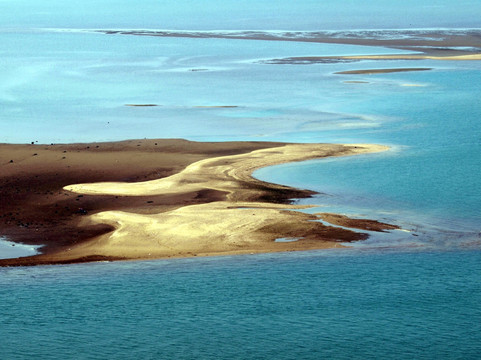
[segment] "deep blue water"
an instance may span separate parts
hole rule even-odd
[[[339,251],[324,251],[246,256],[122,263],[102,263],[82,265],[0,269],[0,350],[3,359],[105,359],[109,358],[124,359],[138,358],[151,359],[294,359],[378,359],[478,359],[481,354],[481,310],[479,304],[481,293],[481,255],[479,251],[461,252],[401,252]]]

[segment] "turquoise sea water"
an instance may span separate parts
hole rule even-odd
[[[480,2],[470,0],[392,0],[387,7],[385,0],[372,0],[367,3],[361,0],[303,0],[294,2],[286,0],[245,0],[241,2],[234,0],[225,0],[221,2],[214,0],[197,1],[193,0],[143,0],[135,2],[127,0],[85,0],[80,3],[72,3],[59,0],[50,0],[47,4],[34,0],[1,0],[0,5],[0,23],[2,27],[15,27],[120,28],[187,29],[203,29],[207,30],[230,29],[260,29],[315,30],[380,28],[471,27],[479,27]]]
[[[306,142],[376,143],[391,145],[390,152],[285,165],[258,170],[256,176],[265,180],[319,191],[321,195],[299,202],[318,206],[305,211],[331,211],[394,222],[407,230],[373,236],[345,251],[324,251],[146,262],[108,263],[48,267],[0,269],[0,358],[5,359],[104,359],[108,358],[195,359],[317,359],[321,358],[478,359],[481,355],[480,259],[481,151],[480,62],[440,61],[366,61],[344,64],[290,65],[265,64],[262,60],[298,56],[400,53],[387,48],[254,40],[168,38],[101,34],[80,29],[267,30],[353,30],[365,28],[477,28],[481,3],[470,1],[392,1],[388,7],[385,1],[272,1],[256,2],[176,1],[85,1],[74,5],[61,1],[0,0],[0,143],[48,143],[178,137],[202,141],[251,140]],[[432,67],[432,71],[369,75],[335,75],[344,69]],[[12,244],[1,242],[2,257],[11,256]],[[129,107],[125,104],[157,104],[157,107]],[[227,108],[208,108],[221,105],[236,106]]]
[[[342,211],[358,216],[375,216],[396,222],[405,228],[425,232],[429,226],[434,231],[424,238],[443,246],[479,242],[479,232],[481,224],[481,182],[477,175],[481,167],[481,109],[479,102],[481,91],[478,85],[481,73],[479,64],[426,62],[435,69],[431,72],[390,75],[374,75],[355,77],[371,84],[355,84],[353,92],[346,92],[352,112],[386,117],[378,127],[328,132],[329,142],[360,142],[389,144],[393,149],[389,152],[375,155],[283,165],[259,170],[254,174],[264,180],[281,182],[317,190],[324,194],[300,203],[329,205],[320,211]],[[404,84],[416,84],[420,87],[405,87]],[[358,68],[368,65],[359,63]]]
[[[481,336],[481,312],[479,308],[481,257],[480,251],[434,252],[401,252],[339,251],[335,250],[263,255],[123,263],[100,263],[83,265],[0,269],[0,338],[2,359],[110,359],[213,359],[379,359],[479,359]]]

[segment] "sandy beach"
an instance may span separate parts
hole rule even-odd
[[[383,231],[397,227],[373,221],[303,213],[289,200],[312,196],[313,192],[260,181],[250,176],[255,169],[270,165],[333,156],[345,156],[387,150],[385,146],[356,144],[346,145],[324,144],[292,144],[261,142],[200,143],[183,140],[132,140],[120,142],[84,144],[21,145],[0,144],[2,203],[0,209],[0,233],[13,242],[43,246],[39,255],[15,259],[0,260],[0,266],[51,264],[107,260],[118,260],[237,254],[315,249],[338,247],[344,242],[366,239],[367,235],[362,230]],[[360,230],[361,232],[322,224],[319,219]],[[278,242],[279,238],[300,239],[296,241]]]

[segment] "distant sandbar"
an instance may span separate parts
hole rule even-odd
[[[335,72],[335,74],[375,74],[390,73],[403,72],[424,71],[433,70],[430,68],[392,68],[390,69],[375,69],[355,70],[343,71],[339,72]]]

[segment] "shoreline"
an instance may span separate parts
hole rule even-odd
[[[340,242],[358,241],[369,237],[366,233],[320,224],[320,215],[299,212],[300,207],[291,204],[291,199],[313,196],[314,192],[263,182],[252,177],[252,172],[261,167],[289,162],[334,156],[346,156],[387,150],[387,147],[376,145],[295,144],[255,142],[200,143],[183,140],[132,140],[123,142],[59,145],[1,145],[3,155],[0,160],[3,170],[0,180],[6,192],[6,201],[0,209],[0,231],[9,241],[42,246],[40,255],[0,260],[0,266],[13,266],[70,263],[109,260],[157,259],[175,257],[226,255],[331,248],[341,246]],[[379,223],[374,220],[358,220],[346,218],[351,228],[369,231],[375,228],[381,231],[393,229],[392,225]],[[275,242],[280,238],[300,238],[291,242]]]

